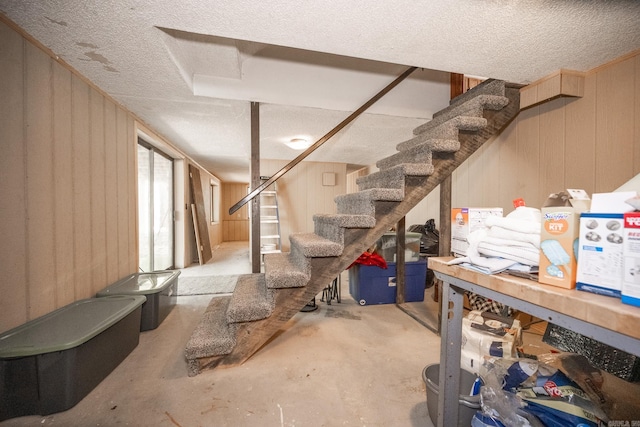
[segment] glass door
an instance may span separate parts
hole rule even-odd
[[[173,257],[174,252],[173,207],[173,160],[139,138],[138,145],[138,201],[139,223],[139,267],[141,271],[151,271],[169,269],[174,266]]]

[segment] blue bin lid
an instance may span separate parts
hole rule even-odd
[[[146,296],[110,296],[110,297],[79,300],[1,334],[0,339],[0,359],[23,357],[65,350],[79,346],[110,327],[131,313],[146,301]]]
[[[154,272],[142,273],[136,273],[123,278],[97,293],[97,297],[101,297],[111,295],[141,295],[157,293],[163,291],[176,281],[181,271],[175,271],[163,270]]]

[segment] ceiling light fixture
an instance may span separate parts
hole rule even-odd
[[[294,138],[289,141],[285,142],[286,145],[295,150],[303,150],[311,146],[311,144],[310,140],[303,138]]]

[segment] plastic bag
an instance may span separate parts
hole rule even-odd
[[[420,245],[420,254],[431,256],[437,256],[439,253],[439,232],[436,228],[434,219],[433,218],[426,221],[424,225],[415,224],[408,227],[407,231],[419,233],[421,234]],[[425,289],[432,287],[435,283],[435,274],[431,269],[427,269],[425,285]]]
[[[561,370],[584,390],[592,401],[597,403],[610,420],[640,420],[640,383],[628,382],[616,376],[594,366],[585,356],[570,352],[563,352],[539,355],[538,360]]]
[[[486,385],[481,391],[481,405],[484,413],[492,415],[508,426],[520,426],[533,425],[532,421],[540,422],[547,427],[562,427],[582,425],[592,427],[605,426],[608,418],[597,401],[593,401],[585,391],[562,371],[551,365],[539,361],[527,359],[514,360],[499,358],[488,359],[483,366],[483,377]]]
[[[432,218],[426,221],[424,225],[411,225],[406,231],[419,233],[421,234],[420,249],[420,253],[437,256],[439,252],[439,232],[435,226],[435,219]]]
[[[388,266],[385,260],[380,255],[376,253],[371,253],[366,251],[358,257],[347,269],[348,269],[357,264],[369,266],[377,266],[383,269],[387,269]]]
[[[461,352],[461,367],[471,372],[478,373],[485,356],[504,357],[516,357],[516,347],[522,344],[520,320],[498,316],[492,313],[476,311],[471,311],[463,318]]]

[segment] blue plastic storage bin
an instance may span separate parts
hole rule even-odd
[[[384,269],[376,266],[369,266],[357,264],[349,269],[349,288],[351,296],[361,305],[387,304],[396,303],[396,263],[388,262],[388,268]],[[427,266],[426,259],[422,259],[418,261],[405,263],[405,302],[423,301],[425,289]]]

